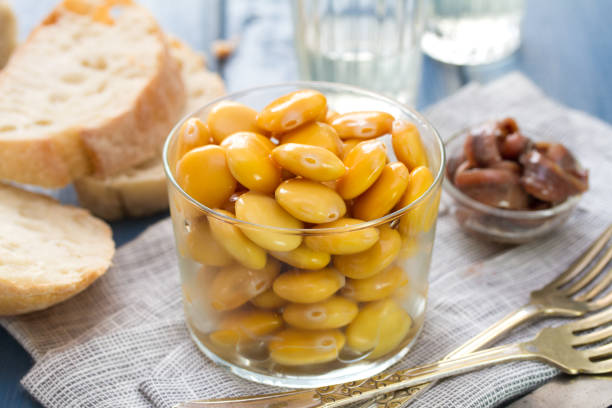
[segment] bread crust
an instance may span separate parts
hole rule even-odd
[[[179,117],[184,107],[186,95],[178,64],[170,54],[167,41],[161,29],[146,10],[138,6],[130,4],[125,7],[137,7],[139,13],[147,17],[147,22],[153,22],[150,33],[156,38],[160,49],[156,57],[156,68],[155,73],[132,101],[128,108],[102,122],[89,127],[85,124],[35,138],[3,138],[0,128],[0,179],[52,188],[63,187],[78,178],[88,175],[108,177],[146,161],[157,154],[161,143]],[[49,25],[56,24],[65,16],[73,12],[60,5],[41,24],[34,29],[24,44],[16,50],[4,71],[0,73],[0,93],[4,83],[10,84],[12,71],[19,72],[19,66],[31,47],[35,47],[38,34]],[[113,0],[98,0],[100,4],[111,4]],[[92,20],[91,24],[103,24]]]
[[[44,309],[69,298],[84,290],[109,268],[115,249],[111,228],[107,224],[91,215],[87,210],[77,207],[62,205],[52,198],[20,189],[0,182],[0,193],[4,199],[4,206],[16,205],[0,212],[0,221],[3,225],[14,224],[13,232],[25,227],[18,223],[27,216],[20,213],[26,205],[35,204],[35,208],[47,210],[40,217],[47,223],[61,222],[63,226],[88,231],[89,242],[82,245],[95,243],[96,260],[84,259],[67,275],[61,275],[61,279],[49,279],[56,271],[48,269],[52,266],[29,258],[32,268],[26,273],[16,275],[11,273],[11,251],[0,251],[0,265],[7,267],[8,275],[0,270],[0,316],[23,314]],[[13,237],[0,236],[0,246],[11,247]],[[38,242],[31,242],[35,248]],[[53,219],[53,215],[63,219]],[[21,251],[18,247],[12,251]],[[2,254],[8,257],[2,260]],[[36,223],[43,221],[37,218]],[[38,279],[41,275],[45,279]]]

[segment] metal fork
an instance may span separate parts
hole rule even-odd
[[[612,304],[612,292],[594,301],[612,282],[612,269],[602,274],[603,270],[612,258],[612,246],[603,251],[612,236],[612,225],[610,225],[584,253],[564,272],[541,289],[531,292],[529,302],[492,325],[445,357],[447,359],[465,355],[480,349],[504,337],[519,326],[528,322],[547,317],[580,317],[587,313],[599,310]],[[396,392],[394,396],[388,395],[380,398],[376,401],[369,401],[358,408],[382,408],[401,407],[434,384],[420,384],[420,385]],[[599,278],[599,282],[586,292],[577,294]],[[601,252],[605,252],[591,268],[586,268]]]
[[[337,407],[383,395],[393,395],[388,392],[406,388],[421,383],[475,370],[496,364],[520,360],[537,360],[557,367],[567,374],[602,374],[612,372],[612,308],[608,308],[596,314],[555,328],[543,328],[532,341],[496,347],[418,367],[412,369],[383,374],[363,380],[314,389],[231,399],[194,401],[176,405],[175,408],[274,407],[292,408]],[[583,346],[593,346],[587,349],[577,349]]]

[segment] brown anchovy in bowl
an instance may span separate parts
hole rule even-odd
[[[447,175],[457,189],[475,200],[494,207],[513,210],[538,210],[552,207],[566,200],[571,196],[583,193],[588,189],[588,171],[582,168],[569,150],[560,143],[548,142],[534,142],[520,131],[514,119],[508,118],[499,121],[492,121],[470,129],[466,136],[462,152],[448,160]]]

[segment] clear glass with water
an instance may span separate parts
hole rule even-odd
[[[524,10],[524,0],[430,0],[424,3],[426,18],[425,32],[422,37],[422,45],[423,51],[433,58],[446,63],[461,65],[476,65],[494,62],[510,55],[519,47],[521,40],[521,33],[520,26]]]
[[[422,55],[420,49],[420,41],[423,29],[423,9],[421,0],[294,0],[292,4],[295,24],[295,40],[299,63],[300,75],[302,79],[345,83],[358,86],[385,94],[411,106],[415,105],[421,73]]]

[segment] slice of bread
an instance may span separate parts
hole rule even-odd
[[[91,215],[88,211],[75,207],[62,205],[51,198],[0,183],[0,315],[15,315],[43,309],[62,301],[82,291],[107,270],[115,250],[111,231],[107,224]]]
[[[10,7],[4,0],[0,0],[0,69],[5,66],[16,44],[17,30],[16,18]]]
[[[80,203],[94,214],[108,220],[116,220],[127,217],[137,217],[150,215],[168,208],[168,197],[165,176],[161,159],[158,157],[143,164],[123,172],[119,175],[101,179],[93,177],[85,177],[75,181],[74,185],[78,195]],[[172,55],[177,59],[187,91],[188,98],[184,114],[187,114],[200,107],[209,101],[226,93],[223,83],[218,75],[205,69],[205,62],[203,57],[178,40],[171,38],[170,42]]]
[[[26,42],[17,49],[0,75],[0,178],[47,187],[61,187],[84,175],[110,176],[154,157],[161,143],[183,110],[186,97],[178,66],[170,54],[166,39],[153,17],[144,9],[126,0],[64,0],[30,35]]]

